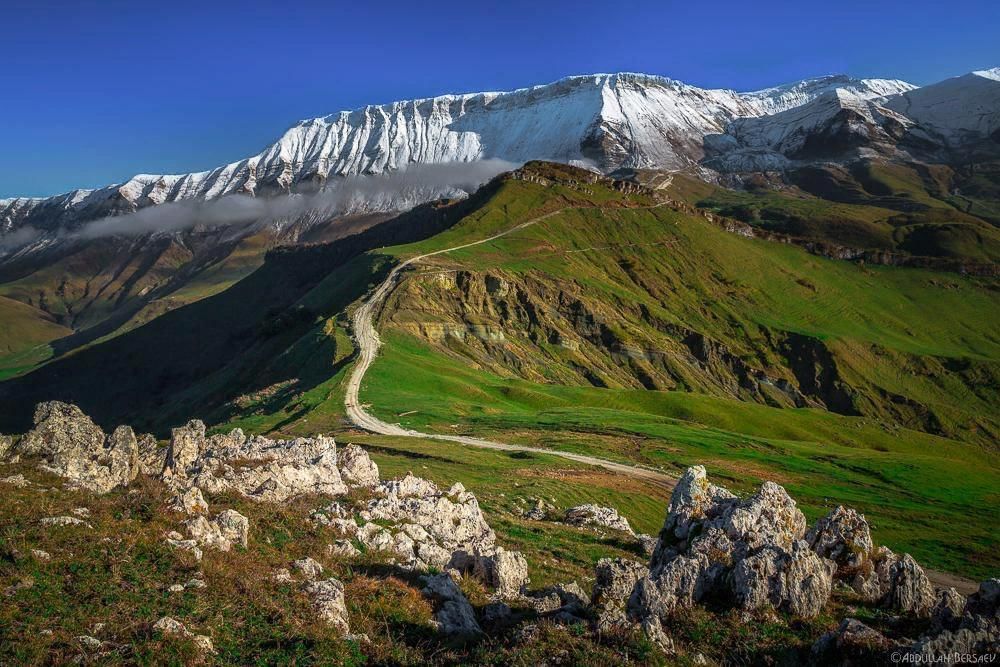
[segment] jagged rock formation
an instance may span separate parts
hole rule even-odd
[[[676,611],[712,597],[749,610],[775,608],[802,617],[815,617],[828,604],[836,578],[864,598],[899,613],[926,618],[933,612],[937,626],[953,625],[960,606],[958,594],[947,590],[937,596],[921,567],[907,554],[899,556],[884,548],[875,549],[866,520],[856,511],[838,506],[807,532],[805,518],[782,487],[767,481],[754,496],[742,499],[708,481],[704,467],[690,467],[675,487],[657,547],[646,571],[623,562],[602,561],[598,567],[594,601],[598,628],[622,622],[618,606],[630,579],[636,582],[628,594],[627,616],[642,626],[652,640],[665,647],[673,646],[662,627]],[[818,656],[837,650],[846,657],[886,645],[861,624],[846,621],[838,631],[824,638],[814,649]],[[991,600],[989,591],[980,597]]]
[[[109,437],[76,406],[56,401],[37,405],[34,416],[35,428],[24,436],[11,451],[6,453],[10,456],[36,456],[42,459],[44,468],[69,480],[74,484],[97,493],[106,493],[116,488],[128,485],[139,473],[139,454],[135,434],[129,426],[119,426]]]

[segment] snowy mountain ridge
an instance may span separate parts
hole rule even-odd
[[[571,76],[553,83],[510,91],[449,95],[377,105],[301,121],[259,154],[209,171],[172,175],[140,174],[123,183],[92,190],[79,190],[43,199],[16,198],[0,200],[0,234],[25,225],[50,229],[168,202],[214,198],[235,193],[258,195],[319,187],[332,177],[381,173],[405,169],[407,165],[474,161],[493,158],[514,162],[541,159],[592,164],[605,171],[620,167],[679,168],[696,163],[703,156],[702,139],[706,134],[721,132],[732,119],[778,113],[840,88],[866,98],[912,90],[915,86],[898,80],[825,77],[747,93],[703,89],[663,77],[633,73]]]

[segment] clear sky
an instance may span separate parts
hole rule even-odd
[[[747,90],[830,73],[901,78],[920,84],[1000,64],[1000,1],[801,0],[797,2],[706,0],[632,2],[628,0],[522,1],[353,2],[172,0],[159,2],[0,0],[0,196],[44,195],[121,181],[136,173],[172,173],[206,169],[256,153],[297,120],[374,103],[453,92],[500,90],[547,82],[572,74],[629,70],[664,75],[696,85]]]

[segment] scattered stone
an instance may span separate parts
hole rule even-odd
[[[327,545],[327,552],[332,556],[343,558],[353,558],[359,556],[361,552],[348,540],[338,540],[332,544]]]
[[[272,573],[272,580],[279,583],[290,583],[294,581],[294,580],[290,572],[287,568],[281,568]]]
[[[168,587],[168,591],[172,593],[179,593],[185,591],[185,586],[180,584],[175,584]]]
[[[322,575],[324,570],[321,564],[309,557],[294,561],[292,565],[294,569],[300,573],[304,578],[310,581],[315,581]]]
[[[525,518],[538,521],[547,519],[551,512],[552,514],[557,509],[542,499],[537,499],[533,508],[524,513]]]
[[[88,508],[84,507],[74,508],[71,512],[78,517],[80,517],[85,519],[90,517],[91,512]]]
[[[43,562],[47,562],[51,560],[51,555],[47,552],[42,550],[36,549],[31,549],[31,554],[38,560]]]
[[[183,536],[176,532],[172,532],[167,537],[165,541],[170,546],[177,549],[190,552],[196,560],[200,562],[203,556],[203,551],[199,548],[197,540],[191,539],[183,539]]]
[[[346,635],[349,631],[348,614],[345,602],[344,591],[344,586],[339,580],[332,578],[326,580],[309,582],[305,588],[320,619],[334,627]]]
[[[630,534],[635,534],[626,518],[621,516],[616,509],[592,504],[585,504],[568,509],[565,514],[565,521],[570,524],[602,527],[620,531]]]
[[[153,629],[158,631],[165,636],[191,640],[202,653],[210,654],[215,652],[213,644],[209,637],[202,635],[196,635],[188,630],[184,624],[170,617],[163,617],[154,624]]]
[[[95,651],[102,648],[103,644],[101,640],[89,635],[82,635],[75,637],[75,640],[84,648],[91,651]]]
[[[435,621],[440,632],[447,635],[463,637],[472,637],[482,634],[482,630],[477,621],[472,607],[468,600],[449,574],[445,573],[426,577],[423,593],[435,602],[437,609],[434,616]]]
[[[342,479],[350,488],[361,487],[369,488],[379,485],[379,471],[377,466],[371,459],[365,450],[355,444],[349,444],[341,450],[338,461]]]
[[[94,528],[87,522],[78,518],[70,516],[58,516],[40,519],[40,523],[43,525],[60,526],[83,526],[89,529]]]
[[[34,585],[34,580],[30,577],[23,577],[13,584],[5,588],[4,591],[5,596],[12,597],[22,590],[31,589]]]
[[[203,589],[207,587],[206,582],[201,578],[192,578],[185,583],[184,586],[185,589]]]
[[[20,488],[31,486],[31,482],[25,478],[23,474],[16,474],[0,479],[1,482]]]

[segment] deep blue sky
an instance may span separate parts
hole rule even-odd
[[[0,196],[45,195],[120,181],[137,172],[166,173],[205,169],[258,152],[294,121],[367,104],[452,92],[499,90],[546,82],[571,74],[628,70],[665,75],[697,85],[745,90],[831,73],[902,78],[920,84],[1000,64],[1000,3],[996,0],[935,2],[873,1],[783,2],[707,0],[632,2],[625,0],[556,2],[509,0],[498,2],[357,2],[290,0],[279,2],[186,2],[0,0]]]

